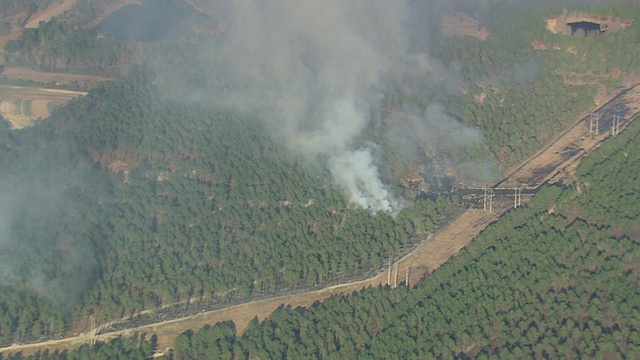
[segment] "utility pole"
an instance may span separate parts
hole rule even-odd
[[[388,274],[387,285],[390,285],[391,283],[391,257],[389,257]]]

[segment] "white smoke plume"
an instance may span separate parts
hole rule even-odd
[[[363,135],[372,127],[372,119],[380,119],[384,94],[394,80],[409,79],[424,88],[430,81],[451,92],[455,85],[447,79],[447,71],[416,46],[416,39],[425,30],[415,31],[418,21],[409,10],[408,0],[327,0],[322,2],[310,0],[240,0],[213,2],[219,17],[225,24],[224,28],[197,58],[207,63],[210,71],[195,80],[202,92],[187,85],[181,90],[178,81],[169,81],[172,99],[182,91],[189,100],[239,112],[245,117],[261,119],[273,136],[293,152],[319,163],[330,172],[335,184],[344,190],[352,202],[374,213],[381,211],[396,213],[403,203],[382,180],[378,169],[379,159],[373,152],[378,147]],[[158,64],[159,73],[171,73],[165,64]]]
[[[431,104],[423,110],[407,107],[390,115],[394,118],[393,125],[388,128],[386,134],[386,142],[406,157],[421,151],[444,156],[460,181],[473,185],[478,186],[487,184],[494,180],[498,165],[492,157],[488,157],[489,152],[484,137],[479,129],[468,126],[447,114],[443,106],[439,104]],[[460,154],[465,154],[466,158],[461,158]]]
[[[347,151],[337,154],[329,159],[329,168],[335,180],[347,190],[352,202],[366,209],[371,209],[374,211],[383,211],[394,213],[399,209],[401,204],[387,189],[380,179],[377,167],[374,164],[374,160],[372,154],[372,146],[360,148],[354,151]]]
[[[278,0],[266,2],[255,0],[240,0],[217,4],[228,24],[221,41],[207,57],[212,64],[214,83],[207,97],[217,106],[229,107],[250,116],[260,118],[289,149],[321,163],[330,170],[334,180],[347,194],[353,202],[374,213],[380,211],[397,211],[399,203],[380,179],[373,152],[374,146],[363,144],[360,136],[369,123],[382,98],[383,78],[402,66],[408,51],[408,34],[402,23],[407,19],[406,1],[365,0],[347,1]]]

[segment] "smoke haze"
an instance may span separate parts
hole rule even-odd
[[[408,40],[403,24],[408,12],[404,1],[344,1],[332,0],[324,2],[283,0],[268,2],[242,0],[219,5],[229,22],[223,45],[209,59],[214,65],[215,84],[207,95],[217,106],[228,107],[264,121],[275,137],[291,150],[319,162],[329,169],[334,179],[355,203],[372,211],[395,211],[398,203],[380,179],[370,145],[359,143],[358,138],[369,123],[373,109],[378,108],[382,94],[382,78],[400,64],[407,52]]]
[[[379,211],[398,212],[402,203],[380,177],[378,158],[374,151],[379,147],[363,138],[363,132],[369,128],[373,118],[379,118],[385,89],[390,79],[406,76],[442,81],[448,75],[426,53],[411,50],[410,39],[417,35],[408,28],[416,20],[411,18],[406,1],[363,0],[353,1],[332,0],[321,2],[306,0],[281,0],[266,2],[254,0],[233,1],[216,4],[227,24],[220,41],[200,57],[211,64],[205,93],[187,89],[190,100],[209,103],[214,106],[232,109],[246,116],[261,119],[276,139],[292,151],[298,153],[328,169],[335,183],[344,190],[352,202],[374,213]],[[453,131],[467,130],[448,116],[441,121],[454,121],[458,126],[443,129]],[[178,93],[172,81],[172,95]]]
[[[84,220],[77,210],[74,201],[66,197],[64,193],[73,174],[61,172],[52,172],[38,176],[32,175],[43,170],[27,170],[30,174],[19,177],[5,174],[0,180],[0,250],[0,285],[6,285],[29,289],[61,309],[70,310],[88,286],[96,263],[93,248],[90,241],[83,236]],[[36,169],[43,163],[32,157],[31,165]]]

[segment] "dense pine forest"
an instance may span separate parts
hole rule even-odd
[[[640,355],[640,254],[638,215],[634,209],[640,201],[637,175],[640,169],[640,123],[636,123],[620,136],[609,140],[579,167],[577,183],[567,188],[549,186],[541,190],[526,207],[509,213],[485,231],[458,255],[412,289],[373,289],[331,299],[308,309],[280,308],[262,323],[255,321],[240,335],[236,335],[233,323],[222,323],[194,332],[185,333],[175,340],[174,359],[210,358],[419,358],[609,358],[613,357],[634,358]]]
[[[141,73],[125,81],[107,85],[55,113],[44,124],[21,132],[3,131],[3,164],[13,195],[7,196],[20,211],[6,231],[14,242],[6,245],[17,278],[29,284],[22,296],[8,291],[3,332],[6,340],[59,333],[64,330],[61,314],[42,316],[36,304],[38,291],[59,305],[78,302],[72,316],[79,320],[93,314],[99,322],[132,315],[142,310],[195,299],[207,305],[215,301],[243,300],[293,289],[320,286],[347,279],[384,266],[388,258],[402,254],[421,235],[458,210],[455,198],[423,199],[394,218],[383,213],[373,218],[367,211],[350,207],[338,190],[333,189],[325,175],[305,165],[266,138],[258,123],[241,121],[232,114],[212,112],[161,100],[146,75]],[[43,267],[34,269],[29,264],[40,257]],[[34,202],[46,195],[51,201]],[[14,201],[15,193],[25,192]],[[47,206],[65,210],[57,212]]]
[[[527,206],[511,212],[489,227],[463,251],[413,288],[377,288],[333,298],[306,309],[280,308],[263,322],[253,321],[243,334],[237,334],[233,323],[225,322],[193,332],[186,332],[177,338],[172,356],[176,359],[211,358],[438,358],[589,358],[614,357],[633,358],[640,354],[640,257],[638,215],[633,209],[639,203],[637,174],[640,168],[640,123],[636,122],[618,137],[609,139],[580,165],[576,184],[568,187],[552,185],[541,189]],[[106,344],[98,344],[90,354],[87,347],[71,353],[40,353],[35,358],[48,359],[74,359],[107,353],[134,358],[151,352],[154,341],[144,343],[137,354],[129,347],[139,341],[118,339]]]
[[[62,106],[33,127],[15,130],[0,126],[0,344],[56,338],[74,331],[85,331],[90,317],[100,324],[178,305],[181,310],[212,308],[371,276],[462,210],[459,196],[449,191],[430,192],[402,181],[419,174],[435,189],[436,173],[464,181],[482,171],[487,184],[534,153],[597,103],[639,79],[640,24],[635,22],[619,33],[596,37],[570,36],[548,32],[544,20],[566,8],[633,19],[640,15],[640,7],[622,4],[573,7],[569,4],[493,5],[479,8],[462,1],[451,8],[472,14],[492,34],[486,39],[444,36],[440,21],[426,3],[411,2],[412,22],[423,26],[410,41],[410,51],[428,54],[440,77],[417,78],[410,73],[389,74],[373,119],[356,141],[380,143],[381,177],[404,203],[398,213],[361,209],[333,180],[329,170],[282,144],[258,113],[231,109],[203,96],[224,85],[215,66],[216,52],[224,50],[225,35],[204,31],[219,28],[216,16],[178,42],[143,43],[102,37],[66,18],[41,24],[5,46],[5,63],[34,69],[124,76]],[[320,358],[545,357],[578,358],[620,356],[631,358],[640,353],[640,282],[637,218],[640,126],[636,124],[616,138],[608,140],[579,167],[577,183],[567,188],[552,184],[541,190],[527,207],[510,213],[482,233],[471,245],[412,289],[370,289],[302,309],[280,308],[264,322],[254,321],[242,335],[230,322],[183,334],[175,342],[174,358]],[[442,150],[407,131],[390,131],[407,118],[393,114],[428,114],[436,109],[442,117],[483,134],[479,143]],[[133,337],[72,352],[40,354],[40,358],[149,358],[156,340]],[[17,1],[2,1],[5,11],[25,10]],[[400,149],[391,139],[397,137],[420,144]],[[32,12],[48,3],[33,2]]]

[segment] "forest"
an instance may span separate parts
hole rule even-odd
[[[640,203],[638,175],[640,168],[640,124],[636,122],[617,138],[609,139],[579,167],[577,183],[567,188],[552,185],[542,189],[526,207],[509,213],[485,231],[458,255],[412,289],[373,289],[331,299],[308,309],[280,308],[262,323],[254,321],[244,333],[236,335],[233,323],[222,323],[193,332],[184,333],[176,339],[174,359],[205,358],[398,358],[616,358],[635,358],[640,354],[640,246],[638,215],[633,209]]]
[[[325,285],[374,271],[410,248],[412,242],[458,210],[455,198],[423,199],[395,218],[384,214],[373,217],[366,211],[352,208],[327,180],[271,142],[255,123],[237,121],[232,114],[209,112],[175,103],[161,101],[146,74],[141,73],[125,81],[107,85],[57,111],[42,125],[19,132],[3,131],[2,159],[7,185],[28,200],[14,203],[21,213],[6,230],[14,243],[4,245],[12,254],[16,276],[58,305],[78,301],[72,313],[74,322],[93,314],[99,322],[132,315],[140,311],[196,299],[200,303],[249,299],[256,296]],[[60,311],[51,319],[38,312],[37,300],[23,301],[38,296],[27,290],[20,296],[12,292],[6,301],[2,331],[5,341],[61,333],[64,329]],[[70,288],[62,294],[47,287],[59,287],[71,281],[86,288]],[[40,270],[31,267],[33,257],[45,259]],[[35,286],[35,280],[45,276],[46,288]],[[23,244],[19,249],[11,248],[18,240]],[[35,202],[46,194],[51,200]],[[50,212],[53,205],[65,211]],[[71,245],[76,252],[64,251]]]
[[[434,30],[436,20],[426,23],[425,37],[412,41],[414,51],[427,51],[453,80],[416,79],[404,74],[391,78],[379,106],[391,114],[410,107],[423,111],[438,102],[447,116],[482,131],[486,145],[434,157],[418,145],[409,155],[384,142],[394,119],[382,111],[360,140],[381,142],[382,178],[410,204],[396,214],[370,212],[355,205],[332,181],[329,171],[292,152],[273,137],[258,116],[215,106],[216,101],[185,101],[184,88],[202,93],[220,85],[211,64],[200,61],[224,42],[224,37],[187,34],[188,41],[147,44],[97,37],[90,31],[56,19],[24,32],[21,38],[5,45],[5,63],[41,70],[101,74],[126,74],[61,107],[35,126],[15,131],[0,126],[0,240],[0,344],[52,339],[86,327],[90,316],[100,324],[173,306],[209,308],[329,285],[374,274],[461,211],[459,195],[447,191],[436,194],[407,189],[402,180],[415,174],[419,166],[442,171],[454,162],[487,161],[496,177],[533,154],[583,113],[595,107],[596,94],[610,95],[638,76],[639,23],[611,36],[578,38],[550,33],[540,19],[562,10],[560,5],[523,4],[517,9],[496,5],[475,13],[492,34],[485,42],[471,37],[447,37]],[[629,357],[640,352],[638,241],[637,213],[638,128],[636,124],[586,158],[578,171],[578,183],[566,188],[553,184],[541,190],[527,207],[510,213],[479,236],[470,246],[411,290],[370,289],[302,309],[280,308],[265,322],[255,321],[240,335],[229,322],[182,334],[175,342],[173,358],[278,357],[307,358],[402,357],[604,357],[614,353]],[[40,354],[38,358],[143,358],[153,351],[154,339],[133,338],[62,353]],[[640,15],[640,8],[617,5],[589,9],[631,18]],[[561,51],[535,49],[531,42],[560,47]],[[5,0],[1,5],[11,10],[18,3]],[[456,10],[473,10],[462,1]]]
[[[281,307],[264,321],[254,320],[242,334],[237,334],[233,322],[225,322],[183,333],[175,341],[172,359],[216,358],[416,358],[609,358],[614,357],[633,358],[640,354],[640,259],[638,214],[632,210],[640,203],[637,175],[640,169],[640,123],[635,122],[616,138],[610,138],[580,165],[576,183],[567,187],[552,185],[543,187],[525,207],[510,212],[486,230],[459,254],[414,287],[366,289],[347,296],[335,297],[306,309]],[[42,352],[34,357],[41,359],[78,359],[108,351],[115,356],[128,357],[132,350],[117,340],[72,352]],[[153,340],[149,343],[143,340],[143,346],[133,348],[149,353],[153,348]],[[138,344],[134,338],[124,344]],[[20,359],[18,355],[7,359]]]

